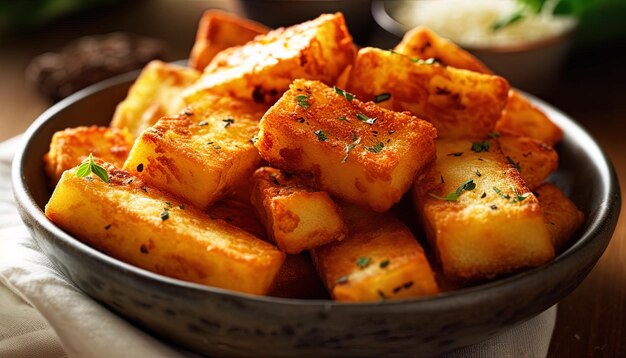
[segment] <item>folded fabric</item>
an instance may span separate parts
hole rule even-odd
[[[64,357],[63,351],[70,357],[197,357],[197,355],[169,345],[149,335],[88,297],[59,272],[49,259],[42,253],[19,218],[12,195],[10,183],[10,158],[20,139],[13,139],[0,145],[0,282],[18,295],[12,293],[1,287],[3,294],[7,296],[0,305],[0,356],[21,357]],[[556,305],[543,313],[484,342],[467,347],[445,355],[443,357],[546,357],[556,318]]]

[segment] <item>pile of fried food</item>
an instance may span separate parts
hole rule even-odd
[[[147,65],[116,110],[110,127],[73,127],[55,134],[43,162],[55,189],[44,211],[49,219],[81,241],[122,261],[166,276],[252,294],[299,298],[330,298],[343,301],[372,301],[426,296],[490,280],[548,263],[583,223],[583,215],[555,185],[543,182],[557,166],[558,158],[553,146],[562,138],[562,131],[541,111],[471,55],[422,26],[410,31],[393,50],[354,46],[342,14],[325,14],[308,22],[275,30],[219,12],[209,11],[202,17],[188,67],[155,61]]]

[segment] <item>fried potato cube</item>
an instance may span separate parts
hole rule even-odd
[[[111,163],[116,167],[121,168],[127,157],[134,140],[128,131],[114,128],[91,126],[90,127],[82,126],[83,127],[70,128],[56,132],[52,138],[49,151],[43,156],[44,168],[49,178],[50,186],[53,187],[57,184],[63,172],[80,164],[91,153],[96,157]]]
[[[406,33],[400,43],[394,49],[395,52],[414,58],[426,60],[432,58],[443,65],[454,67],[460,69],[464,69],[480,73],[488,74],[492,74],[491,70],[475,57],[452,42],[438,35],[426,27],[419,26]]]
[[[507,161],[515,167],[519,172],[527,187],[532,190],[539,186],[558,166],[558,154],[553,148],[546,144],[528,137],[522,137],[503,134],[498,139],[502,151],[506,157]]]
[[[82,178],[76,176],[77,169],[72,169],[65,172],[45,208],[45,215],[61,228],[85,243],[111,256],[128,263],[160,274],[192,282],[254,294],[267,294],[284,260],[284,254],[273,246],[221,220],[213,220],[200,210],[187,205],[134,177],[127,172],[116,169],[111,164],[103,164],[109,175],[109,184],[92,175]]]
[[[205,69],[204,73],[198,83],[184,92],[188,104],[207,92],[223,94],[267,104],[272,104],[286,91],[293,80],[299,78],[319,80],[327,84],[334,84],[346,66],[353,62],[355,54],[351,36],[348,31],[342,13],[322,15],[316,19],[286,28],[281,28],[260,36],[240,47],[234,47],[220,52]]]
[[[496,130],[500,132],[506,132],[522,136],[530,137],[545,143],[551,146],[553,146],[561,140],[563,136],[562,130],[549,119],[545,113],[530,103],[531,102],[516,91],[510,90],[507,104],[503,112],[501,117],[496,124]]]
[[[434,63],[417,62],[406,56],[389,51],[372,48],[364,48],[359,51],[349,77],[347,90],[355,94],[360,100],[366,101],[375,100],[382,107],[398,111],[409,111],[415,115],[432,123],[436,129],[439,137],[449,139],[472,138],[484,138],[492,131],[506,103],[509,86],[507,81],[500,77],[447,67]]]
[[[290,254],[297,254],[304,250],[314,248],[335,241],[343,240],[347,233],[347,228],[343,219],[342,211],[326,192],[317,191],[309,186],[303,181],[293,176],[287,175],[276,169],[267,167],[258,169],[253,175],[251,200],[267,230],[267,234],[279,248]]]
[[[189,66],[203,72],[203,70],[218,53],[228,48],[242,45],[251,40],[258,35],[267,33],[270,30],[266,26],[247,19],[240,18],[218,10],[206,10],[200,21],[196,35],[195,41],[189,57]]]
[[[243,202],[229,198],[221,200],[207,210],[207,212],[212,219],[217,220],[223,220],[230,224],[239,228],[265,241],[268,241],[264,226],[262,224],[257,217],[255,208],[248,203]]]
[[[322,280],[333,298],[340,301],[375,301],[383,299],[400,299],[438,294],[438,289],[434,274],[422,248],[410,231],[402,222],[389,213],[376,213],[361,207],[348,205],[343,208],[348,222],[349,234],[345,240],[326,245],[311,251],[312,256]]]
[[[144,130],[157,122],[160,117],[177,114],[185,105],[181,94],[183,89],[189,86],[200,77],[200,73],[194,69],[174,65],[155,60],[146,65],[137,79],[131,87],[125,100],[118,105],[114,114],[111,126],[119,129],[127,128],[135,138]]]
[[[558,250],[563,248],[568,242],[576,231],[581,227],[584,222],[584,215],[556,186],[550,183],[545,183],[535,189],[535,193],[542,208],[547,228],[550,233],[554,247]]]
[[[288,298],[311,299],[321,299],[328,298],[328,294],[309,256],[305,252],[298,255],[287,255],[284,263],[277,275],[272,289],[269,294],[271,296]]]
[[[516,169],[508,163],[495,141],[487,141],[474,144],[466,140],[442,141],[437,142],[438,160],[430,172],[419,177],[414,186],[413,198],[430,244],[435,250],[446,278],[457,281],[492,279],[497,276],[544,264],[555,256],[549,233],[544,224],[541,208],[537,199],[524,183]]]
[[[123,168],[154,186],[167,191],[203,209],[207,208],[228,194],[240,178],[248,176],[259,166],[260,158],[251,141],[258,129],[258,122],[264,112],[265,108],[254,104],[225,97],[205,96],[202,100],[195,103],[176,116],[162,118],[153,126],[144,131],[136,141]]]
[[[384,110],[373,103],[364,103],[356,99],[348,100],[351,95],[339,89],[335,90],[317,81],[296,80],[285,94],[264,116],[260,124],[260,131],[256,145],[262,157],[274,167],[292,173],[313,176],[316,187],[349,202],[371,207],[375,211],[386,211],[403,196],[419,171],[434,159],[435,152],[434,143],[436,132],[430,124],[408,114]]]

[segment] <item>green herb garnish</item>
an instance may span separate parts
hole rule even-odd
[[[383,150],[384,146],[385,145],[381,142],[379,142],[379,143],[371,147],[365,146],[366,150],[367,150],[374,153],[379,153]]]
[[[344,90],[337,87],[334,87],[335,92],[340,95],[347,99],[350,103],[356,96],[355,95],[348,92]]]
[[[389,259],[387,259],[383,261],[379,264],[380,269],[381,268],[385,268],[390,264],[390,260]]]
[[[346,116],[342,116],[337,119],[341,121],[345,121],[349,122]]]
[[[164,210],[160,215],[161,220],[164,221],[169,219],[169,212],[168,210]]]
[[[227,128],[232,124],[234,123],[234,119],[230,118],[226,118],[228,119],[222,120],[225,124],[224,127]]]
[[[92,173],[99,177],[104,183],[109,183],[109,179],[107,171],[101,166],[95,163],[92,153],[90,153],[88,161],[80,164],[76,172],[76,176],[81,178],[86,176]]]
[[[420,58],[412,58],[411,60],[416,63],[430,65],[434,64],[437,62],[439,62],[434,58],[429,58],[425,60]]]
[[[365,268],[370,264],[371,260],[371,258],[362,256],[362,257],[357,258],[356,262],[356,266],[357,266],[360,268]]]
[[[515,162],[511,157],[507,155],[506,157],[508,162],[520,173],[521,173],[521,171],[520,162]]]
[[[377,118],[375,117],[373,118],[361,113],[357,113],[356,115],[357,119],[370,125],[373,125],[375,122]]]
[[[374,101],[375,103],[379,103],[388,100],[390,97],[391,99],[391,93],[387,92],[386,92],[375,96]]]
[[[354,142],[348,145],[345,145],[345,155],[341,162],[342,163],[343,163],[347,162],[349,154],[351,151],[353,149],[360,143],[361,139],[360,137],[354,140]],[[355,136],[353,132],[353,134],[353,139]]]
[[[481,152],[483,151],[488,152],[490,148],[489,141],[485,140],[485,141],[474,142],[472,143],[472,147],[471,149],[475,152]]]
[[[319,141],[326,141],[327,139],[327,137],[324,131],[322,130],[318,130],[314,131],[314,133],[317,137]]]
[[[500,133],[496,131],[492,132],[491,132],[488,134],[489,138],[494,139],[498,138],[500,137]]]
[[[309,107],[310,106],[308,102],[309,96],[303,95],[298,95],[297,97],[296,95],[297,104],[305,110],[307,110]]]
[[[460,196],[464,190],[466,191],[470,191],[475,189],[476,185],[473,180],[474,179],[470,179],[461,184],[456,190],[456,191],[449,193],[446,197],[442,197],[435,195],[431,193],[430,195],[435,198],[440,200],[451,201],[456,201]]]

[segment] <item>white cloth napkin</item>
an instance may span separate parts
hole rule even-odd
[[[123,357],[192,357],[196,355],[171,346],[158,340],[137,328],[88,297],[58,272],[49,259],[41,253],[20,219],[15,206],[10,183],[10,162],[20,138],[14,138],[0,144],[0,357],[92,357],[96,358]],[[541,358],[546,357],[556,318],[556,305],[531,320],[503,332],[487,341],[446,354],[445,358],[468,357],[526,357]]]

